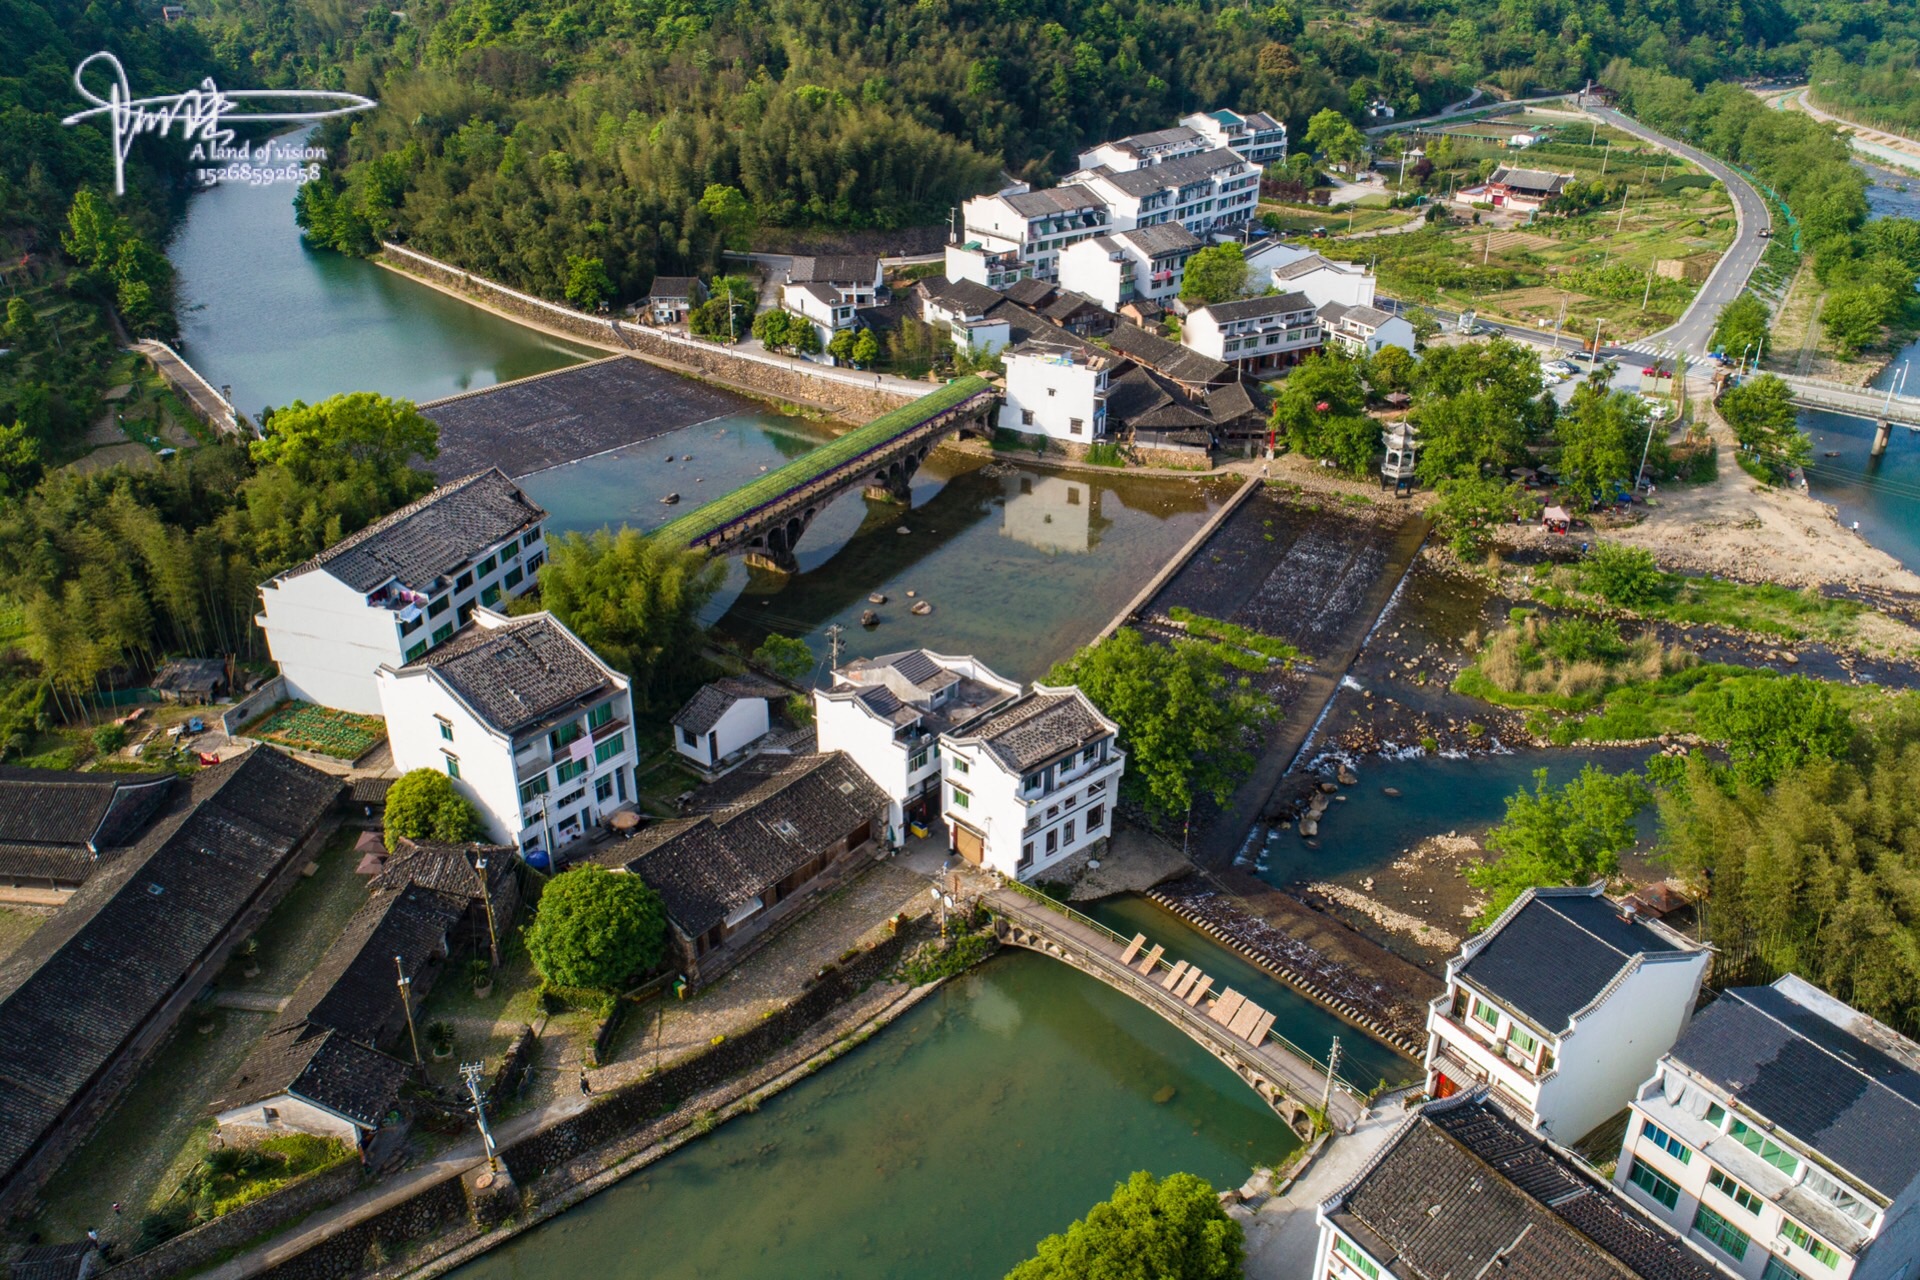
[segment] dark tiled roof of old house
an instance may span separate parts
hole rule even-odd
[[[834,256],[797,256],[792,259],[788,272],[789,280],[797,284],[810,282],[872,286],[879,269],[877,257],[854,255]]]
[[[95,1246],[87,1240],[60,1244],[31,1246],[21,1251],[6,1267],[13,1280],[79,1280],[100,1271],[100,1260]]]
[[[497,895],[503,882],[512,874],[516,852],[512,847],[491,845],[477,842],[458,844],[402,838],[380,872],[368,883],[371,891],[400,890],[411,884],[476,903],[483,901],[483,886],[477,861],[487,860],[486,889]]]
[[[791,691],[770,681],[750,676],[721,678],[704,686],[672,717],[672,725],[701,735],[712,728],[736,702],[748,699],[783,700]]]
[[[1003,294],[971,280],[950,280],[943,277],[935,277],[918,282],[916,288],[927,298],[946,309],[973,315],[982,315],[1004,300]]]
[[[690,298],[700,282],[696,277],[656,277],[649,288],[649,298],[660,300],[682,300]]]
[[[1132,324],[1123,322],[1116,324],[1107,341],[1113,349],[1164,376],[1187,385],[1206,386],[1228,381],[1231,375],[1227,365],[1177,343],[1169,341]]]
[[[1078,690],[1060,692],[1031,692],[985,719],[966,728],[964,739],[979,741],[1014,772],[1020,773],[1112,732]]]
[[[644,849],[625,866],[661,894],[673,923],[688,937],[698,936],[850,835],[862,824],[879,820],[888,808],[888,798],[843,752],[796,756],[759,756],[696,795],[694,804],[704,812],[695,817],[656,824],[638,837]]]
[[[1217,322],[1225,322],[1301,312],[1312,312],[1316,307],[1304,293],[1290,292],[1276,295],[1265,295],[1212,304],[1196,309],[1195,313],[1205,312]]]
[[[262,746],[204,770],[174,789],[169,803],[136,844],[108,862],[0,967],[0,1176],[7,1176],[59,1123],[67,1109],[226,937],[233,924],[330,808],[341,790],[340,781]]]
[[[1149,256],[1160,256],[1185,250],[1197,250],[1203,243],[1178,222],[1166,222],[1117,233],[1113,238],[1130,244]]]
[[[348,799],[354,805],[384,805],[389,790],[396,779],[383,776],[355,778],[349,782]]]
[[[507,735],[553,716],[566,707],[614,690],[615,684],[588,648],[545,612],[486,626],[472,621],[446,643],[400,669],[404,672],[431,670],[485,722]]]
[[[1010,284],[1002,291],[1008,300],[1023,307],[1043,306],[1056,294],[1057,288],[1051,283],[1027,276]]]
[[[303,1023],[271,1030],[266,1033],[214,1109],[224,1111],[290,1093],[370,1128],[378,1127],[395,1105],[410,1068],[402,1060],[359,1043],[344,1033]]]
[[[1481,1096],[1465,1095],[1427,1107],[1407,1123],[1366,1171],[1325,1207],[1330,1219],[1402,1280],[1459,1280],[1494,1273],[1507,1280],[1723,1280],[1720,1271],[1608,1186],[1579,1170]]]
[[[321,569],[356,590],[370,592],[392,580],[413,591],[427,592],[491,547],[538,524],[546,515],[499,468],[489,468],[439,486],[423,497],[342,540],[281,576],[290,577]]]
[[[308,1023],[347,1034],[374,1045],[399,1012],[395,957],[410,978],[418,976],[444,948],[449,931],[465,915],[466,895],[457,897],[412,883],[400,890],[378,892],[350,918],[340,936],[296,990],[277,1020],[279,1027]]]
[[[176,775],[57,772],[0,766],[0,877],[50,881],[69,886],[80,884],[120,848],[135,841],[175,788]]]

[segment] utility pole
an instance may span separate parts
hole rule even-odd
[[[1649,305],[1651,284],[1654,273],[1654,263],[1650,262],[1648,270],[1642,305],[1640,310],[1644,312]]]
[[[1323,1096],[1322,1115],[1327,1118],[1328,1129],[1332,1129],[1330,1114],[1331,1096],[1335,1074],[1341,1053],[1340,1039],[1337,1034],[1333,1036],[1328,1064],[1326,1084]]]
[[[1592,349],[1595,364],[1598,364],[1600,349],[1601,330],[1604,323],[1604,318],[1596,320],[1596,330],[1593,348]]]
[[[1630,190],[1623,193],[1623,197],[1622,206],[1616,224],[1616,237],[1620,234],[1624,221],[1624,217],[1630,197]]]
[[[837,671],[840,664],[839,658],[844,627],[837,624],[828,627],[826,631],[830,649],[830,671]]]
[[[415,1066],[420,1067],[424,1065],[420,1052],[410,996],[411,979],[405,973],[402,957],[397,954],[394,958],[398,980],[397,985],[400,998],[406,1017]]]
[[[1611,140],[1609,140],[1606,150],[1603,154],[1603,164],[1601,172],[1599,176],[1604,179],[1607,171],[1608,161],[1610,160]]]
[[[485,1069],[484,1062],[463,1063],[460,1068],[461,1075],[468,1088],[473,1104],[473,1109],[486,1153],[489,1169],[498,1173],[499,1165],[496,1146],[484,1109],[484,1102],[480,1088],[480,1081]]]
[[[480,890],[485,907],[490,937],[490,951],[492,967],[497,971],[501,962],[496,921],[491,896],[488,874],[488,859],[483,857],[476,860],[476,869],[480,878]]]

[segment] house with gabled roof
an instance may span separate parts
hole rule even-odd
[[[727,676],[702,686],[671,719],[675,750],[703,775],[714,775],[738,763],[776,732],[772,708],[792,695],[790,689],[757,675]]]
[[[1447,990],[1428,1008],[1427,1092],[1442,1098],[1483,1084],[1524,1122],[1563,1144],[1572,1145],[1621,1110],[1690,1021],[1712,954],[1701,944],[1606,897],[1600,882],[1584,888],[1534,888],[1523,893],[1490,927],[1469,940],[1447,967]]]
[[[1185,263],[1203,244],[1180,223],[1168,222],[1095,237],[1070,246],[1060,256],[1060,279],[1062,286],[1098,301],[1108,311],[1117,312],[1125,303],[1139,299],[1163,301],[1178,296],[1183,283]]]
[[[1298,291],[1233,300],[1199,307],[1190,311],[1182,328],[1182,344],[1208,358],[1224,362],[1242,373],[1260,375],[1285,370],[1325,343],[1313,300]]]
[[[1614,1179],[1624,1194],[1703,1248],[1723,1269],[1744,1280],[1905,1280],[1920,1257],[1920,1045],[1790,973],[1770,985],[1727,989],[1695,1017],[1634,1096]]]
[[[403,772],[423,767],[447,774],[479,811],[491,842],[516,846],[532,863],[553,865],[562,851],[637,799],[634,771],[637,763],[629,678],[611,668],[549,612],[512,617],[482,608],[458,635],[410,663],[379,667],[378,690],[396,766]]]
[[[1230,148],[1252,165],[1262,167],[1285,162],[1289,138],[1284,123],[1265,112],[1239,113],[1228,108],[1182,116],[1181,125],[1192,129],[1212,146]]]
[[[1035,684],[1024,695],[939,735],[940,758],[949,842],[963,860],[1021,880],[1031,879],[1079,854],[1097,851],[1108,837],[1126,757],[1117,744],[1117,725],[1102,714],[1077,687]]]
[[[8,1211],[79,1143],[269,909],[294,882],[324,834],[342,788],[341,781],[267,747],[259,747],[181,780],[135,842],[99,866],[53,915],[0,965],[0,1212]]]
[[[374,674],[381,665],[411,662],[450,639],[477,609],[493,607],[532,588],[546,555],[543,533],[544,511],[498,468],[492,468],[449,482],[261,585],[262,610],[256,618],[292,698],[364,714],[382,713]]]
[[[139,838],[179,781],[173,773],[137,774],[56,771],[0,766],[0,900],[56,906],[89,878],[103,862]]]

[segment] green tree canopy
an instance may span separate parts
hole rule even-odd
[[[1211,1184],[1191,1174],[1175,1173],[1160,1180],[1141,1170],[1116,1187],[1112,1198],[1098,1205],[1064,1232],[1041,1240],[1035,1257],[1009,1271],[1007,1280],[1240,1280],[1244,1257],[1244,1237],[1241,1225],[1224,1211]]]
[[[1224,302],[1240,297],[1247,289],[1248,269],[1242,246],[1237,243],[1230,242],[1199,249],[1188,259],[1182,281],[1181,298],[1189,302],[1213,304]]]
[[[394,782],[388,793],[384,821],[384,837],[387,848],[392,851],[403,837],[457,843],[477,838],[482,829],[478,814],[471,803],[459,793],[450,777],[434,769],[420,768],[407,772]]]
[[[1342,468],[1355,475],[1364,474],[1380,451],[1380,424],[1366,414],[1361,362],[1339,351],[1321,351],[1308,356],[1290,372],[1280,387],[1269,419],[1272,426],[1286,437],[1292,450],[1314,457],[1332,459]]]
[[[1650,603],[1666,589],[1667,583],[1650,550],[1612,542],[1596,543],[1582,567],[1582,582],[1585,587],[1596,592],[1610,603],[1632,608]]]
[[[1339,112],[1330,107],[1317,112],[1310,120],[1305,136],[1306,146],[1333,164],[1351,169],[1366,152],[1366,139],[1354,125]]]
[[[1444,480],[1437,488],[1438,499],[1428,512],[1456,555],[1465,560],[1475,559],[1483,552],[1497,526],[1511,523],[1527,506],[1526,495],[1519,485],[1492,478],[1471,476]]]
[[[1756,357],[1769,341],[1771,314],[1765,303],[1751,293],[1745,293],[1721,309],[1709,343],[1734,361]]]
[[[1046,683],[1075,685],[1119,727],[1121,745],[1130,755],[1122,786],[1147,808],[1166,818],[1186,812],[1197,797],[1205,795],[1223,805],[1253,767],[1252,736],[1275,714],[1272,704],[1257,694],[1210,645],[1189,641],[1151,645],[1134,629],[1126,628],[1051,669]]]
[[[554,876],[541,892],[532,924],[526,930],[525,941],[536,969],[548,986],[618,992],[630,978],[655,968],[664,957],[667,924],[664,906],[657,892],[636,875],[612,872],[588,862]]]
[[[1525,461],[1527,445],[1552,423],[1555,406],[1544,394],[1545,386],[1539,363],[1524,347],[1500,336],[1487,342],[1462,343],[1429,349],[1417,368],[1412,419],[1419,431],[1418,471],[1423,481],[1436,485],[1446,477],[1476,475],[1485,467],[1505,468]]]
[[[1798,412],[1787,384],[1778,376],[1763,374],[1725,391],[1720,398],[1718,409],[1740,443],[1770,475],[1778,479],[1795,467],[1804,466],[1812,457],[1811,439],[1798,427]]]
[[[755,649],[752,656],[755,662],[767,670],[786,680],[797,683],[806,679],[813,672],[817,659],[809,644],[801,638],[772,633]]]
[[[414,461],[430,461],[438,456],[438,428],[409,402],[368,392],[339,394],[312,406],[297,400],[271,414],[265,437],[250,446],[256,462],[285,468],[302,483],[322,485],[357,473],[377,481],[394,494],[420,491],[421,474],[410,471]]]
[[[1647,447],[1650,411],[1642,400],[1629,392],[1597,389],[1584,384],[1577,388],[1566,410],[1559,415],[1555,430],[1560,445],[1557,461],[1559,482],[1589,501],[1607,500],[1621,487],[1632,488],[1643,450]]]
[[[582,255],[569,255],[566,261],[566,276],[564,295],[567,301],[584,310],[593,311],[604,302],[611,301],[614,295],[614,287],[601,258]]]
[[[747,249],[754,222],[753,211],[744,194],[735,186],[709,183],[699,202],[699,208],[719,232],[727,248],[737,250]]]
[[[880,352],[879,344],[872,330],[863,328],[855,339],[851,355],[854,364],[861,368],[871,368],[878,360]],[[818,350],[817,340],[813,349]]]
[[[1725,744],[1732,772],[1740,782],[1757,787],[1768,787],[1783,773],[1807,761],[1840,758],[1845,754],[1854,734],[1851,717],[1828,684],[1799,675],[1780,678],[1757,675],[1727,682],[1706,695],[1695,720],[1702,736]]]
[[[697,617],[724,580],[724,564],[701,551],[674,547],[625,528],[563,534],[549,542],[549,561],[540,571],[540,602],[607,663],[631,677],[636,710],[670,702],[705,670],[700,654],[704,634]]]
[[[1466,874],[1469,883],[1489,896],[1477,925],[1488,926],[1527,888],[1587,883],[1617,871],[1619,855],[1634,846],[1636,835],[1634,820],[1651,795],[1643,779],[1635,774],[1611,775],[1589,763],[1575,779],[1556,789],[1549,784],[1546,769],[1536,770],[1534,791],[1519,791],[1508,799],[1504,821],[1489,831],[1483,843],[1497,858],[1470,866]]]

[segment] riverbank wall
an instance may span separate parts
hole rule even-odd
[[[912,400],[923,391],[900,381],[708,342],[701,339],[591,315],[529,295],[394,243],[383,242],[380,264],[506,318],[596,348],[635,357],[766,400],[820,408],[851,421],[864,422]]]

